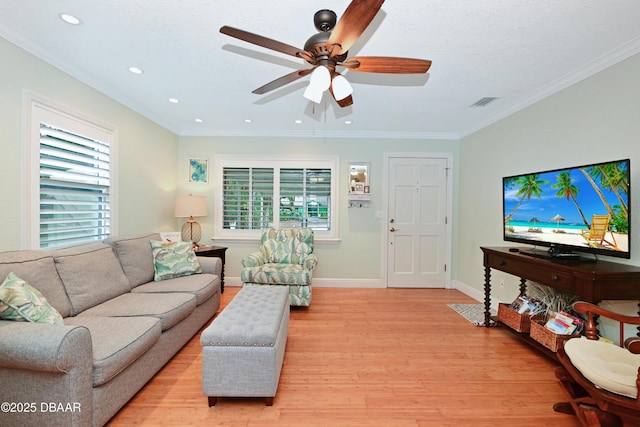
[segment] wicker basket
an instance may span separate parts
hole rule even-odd
[[[504,324],[515,330],[519,332],[528,333],[530,330],[530,326],[532,318],[528,313],[520,314],[514,310],[513,310],[506,304],[500,303],[498,307],[498,320]],[[533,316],[534,321],[541,318],[538,316]]]
[[[539,320],[530,323],[530,337],[552,351],[553,352],[557,352],[558,348],[567,340],[576,337],[580,337],[580,334],[568,335],[557,334],[545,327],[543,321]]]

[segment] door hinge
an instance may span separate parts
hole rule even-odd
[[[445,264],[444,266],[444,270],[446,273],[447,269],[447,264]]]

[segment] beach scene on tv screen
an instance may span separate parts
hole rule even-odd
[[[579,250],[580,247],[602,249],[626,253],[629,249],[628,237],[629,229],[629,162],[619,161],[553,171],[509,177],[503,179],[505,239],[512,238],[529,241],[533,244],[543,242],[571,246]]]

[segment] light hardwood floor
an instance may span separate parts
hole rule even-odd
[[[448,307],[447,303],[477,303],[457,290],[429,289],[350,289],[314,288],[311,308],[292,308],[287,347],[278,390],[272,407],[265,406],[263,399],[241,398],[220,398],[216,407],[209,408],[201,387],[201,350],[198,333],[111,421],[110,427],[135,425],[156,426],[449,426],[580,426],[574,417],[553,412],[551,405],[566,398],[553,373],[556,364],[535,351],[502,328],[486,328],[474,326]],[[227,286],[222,297],[222,308],[241,288]]]

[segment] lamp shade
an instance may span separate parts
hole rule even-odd
[[[195,196],[191,195],[185,196],[181,196],[176,199],[174,215],[176,217],[200,217],[207,216],[207,208],[205,196]]]
[[[336,75],[332,81],[332,90],[336,100],[338,101],[342,100],[352,94],[353,90],[351,86],[345,77],[341,75]]]
[[[308,86],[303,95],[306,98],[310,100],[315,103],[320,103],[324,92],[330,87],[331,82],[331,78],[329,70],[324,66],[321,65],[316,67],[316,69],[312,73],[309,85]]]

